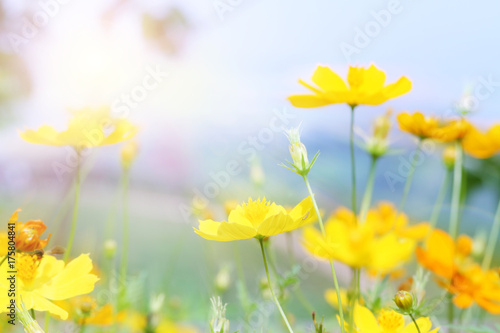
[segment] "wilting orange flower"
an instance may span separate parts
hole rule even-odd
[[[466,308],[471,306],[475,302],[487,311],[494,314],[500,314],[500,279],[499,272],[493,269],[485,271],[477,264],[473,262],[469,257],[472,247],[472,241],[468,236],[462,235],[454,242],[452,238],[446,232],[436,229],[430,235],[425,244],[425,249],[421,247],[417,248],[417,257],[420,264],[435,273],[438,277],[438,284],[454,295],[453,301],[456,306],[460,308]]]
[[[50,240],[51,234],[48,235],[47,239],[43,240],[40,239],[41,236],[45,231],[47,227],[41,220],[31,220],[24,223],[18,221],[18,214],[21,209],[19,209],[14,212],[9,221],[9,223],[16,223],[16,238],[15,244],[16,250],[24,252],[30,252],[44,248]]]
[[[440,124],[440,126],[433,131],[433,138],[442,142],[450,142],[463,139],[468,133],[472,127],[470,123],[462,118],[458,120],[453,120],[443,123],[445,124]]]
[[[401,130],[407,132],[416,136],[420,138],[431,138],[438,125],[438,119],[433,117],[425,116],[422,113],[418,112],[411,114],[405,112],[398,115],[397,120],[399,124]]]
[[[500,152],[500,124],[498,124],[493,126],[488,130],[484,133],[475,128],[471,128],[469,132],[464,138],[462,142],[465,152],[469,154],[474,157],[482,159],[484,158],[488,158]]]
[[[350,67],[347,78],[348,86],[340,76],[333,72],[330,68],[319,65],[313,75],[312,80],[318,87],[312,86],[299,79],[300,83],[313,92],[313,94],[301,95],[294,95],[289,97],[290,102],[297,107],[308,108],[324,106],[329,104],[344,103],[353,106],[362,104],[367,105],[379,105],[390,99],[397,97],[406,93],[411,89],[411,83],[406,77],[402,77],[395,83],[385,85],[385,73],[372,65],[367,69],[360,67]]]

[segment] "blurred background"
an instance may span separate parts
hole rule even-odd
[[[2,0],[0,6],[0,213],[5,222],[16,208],[22,208],[21,220],[42,218],[54,235],[53,244],[65,244],[71,215],[73,173],[56,173],[54,163],[64,163],[70,148],[32,145],[21,140],[17,132],[47,124],[62,130],[69,118],[68,110],[89,106],[109,105],[140,127],[140,154],[131,171],[130,205],[132,226],[131,271],[143,274],[153,292],[164,291],[171,305],[179,308],[184,320],[206,321],[210,295],[214,295],[214,275],[227,266],[234,282],[234,245],[204,241],[191,231],[197,223],[196,209],[210,209],[217,220],[225,218],[223,205],[226,200],[244,201],[251,197],[264,196],[283,205],[294,205],[307,195],[300,177],[277,165],[288,158],[288,143],[280,128],[301,125],[303,140],[311,156],[318,150],[322,153],[310,176],[319,204],[328,212],[343,204],[349,206],[350,190],[348,143],[349,110],[344,104],[315,109],[296,109],[287,102],[288,95],[306,92],[297,79],[309,80],[317,64],[328,65],[344,78],[349,65],[367,66],[373,64],[386,72],[388,83],[406,75],[414,84],[410,93],[377,107],[358,107],[356,117],[358,131],[370,132],[373,119],[390,108],[450,117],[465,91],[476,97],[471,122],[485,127],[498,120],[500,101],[500,57],[498,3],[494,1],[352,1],[168,0],[32,1]],[[120,241],[119,182],[121,175],[118,146],[96,148],[86,160],[76,250],[93,253],[110,237]],[[472,235],[489,230],[499,195],[499,162],[494,159],[481,162],[467,160],[469,194],[463,214],[463,231]],[[428,220],[445,171],[440,158],[441,146],[434,146],[416,171],[407,211],[413,221]],[[374,200],[399,202],[404,182],[388,183],[388,173],[396,174],[416,144],[395,125],[390,137],[394,147],[403,149],[401,154],[384,158],[378,168]],[[321,293],[329,284],[327,268],[320,267],[303,286],[307,298],[322,313],[329,311]],[[263,274],[256,242],[244,241],[239,244],[246,274]],[[367,178],[369,158],[358,148],[358,193],[362,193]],[[233,285],[224,293],[224,301],[230,303],[228,317],[238,322],[237,288]],[[286,256],[284,238],[276,238],[276,257]],[[107,235],[102,228],[111,218],[115,224],[115,234]],[[234,175],[227,176],[228,163],[239,165]],[[350,278],[348,269],[341,268],[341,284]],[[300,259],[305,256],[298,241],[294,250]],[[439,225],[446,225],[448,212],[445,206]],[[249,291],[258,291],[258,281],[249,281]],[[144,88],[146,78],[154,78],[152,87]],[[289,308],[302,310],[291,298]],[[298,316],[310,316],[304,311],[296,311]]]

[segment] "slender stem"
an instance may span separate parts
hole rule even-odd
[[[361,208],[360,215],[360,219],[361,223],[363,223],[366,217],[366,215],[370,206],[374,187],[375,174],[377,158],[378,157],[372,156],[372,159],[370,168],[368,181],[363,198]]]
[[[48,312],[45,313],[44,328],[44,332],[49,332],[50,313]]]
[[[344,317],[341,299],[341,295],[337,277],[335,269],[333,259],[329,259],[332,273],[333,280],[337,296],[339,307],[339,314],[341,326],[341,332],[345,332],[345,328]],[[327,239],[326,231],[325,231],[321,215],[316,201],[313,194],[307,175],[303,175],[304,180],[309,194],[311,198],[316,215],[317,215],[321,231],[324,238]]]
[[[491,263],[497,243],[498,238],[500,231],[500,201],[499,203],[496,214],[494,218],[493,224],[491,229],[487,246],[483,260],[482,265],[483,270],[486,270],[490,268]]]
[[[449,325],[453,325],[454,321],[454,305],[452,301],[452,297],[450,293],[448,307],[448,319]],[[454,330],[451,328],[450,327],[449,333],[453,333]]]
[[[71,227],[70,234],[67,246],[64,255],[63,260],[66,261],[70,256],[73,245],[75,235],[76,231],[76,228],[78,213],[80,190],[81,181],[80,180],[80,154],[77,150],[77,165],[76,169],[75,188],[75,197]]]
[[[33,320],[36,320],[35,311],[33,308],[31,310],[30,308],[30,313]]]
[[[354,141],[354,121],[355,109],[356,105],[351,105],[351,113],[350,136],[350,152],[351,158],[352,180],[352,210],[355,216],[357,216],[356,197],[356,169],[355,164]]]
[[[451,203],[450,223],[449,228],[449,233],[453,239],[457,238],[459,230],[459,225],[460,199],[462,180],[462,149],[461,144],[458,140],[456,143],[456,155],[454,168],[453,181],[453,189]]]
[[[410,169],[405,185],[402,197],[400,204],[398,208],[398,213],[403,211],[411,186],[416,166],[417,155],[420,154],[421,150],[422,140],[420,139],[417,145],[417,147],[415,151],[415,155],[414,155],[412,160]]]
[[[412,314],[409,314],[410,317],[415,325],[417,329],[418,333],[422,333],[421,332],[417,323]]]
[[[442,206],[447,193],[448,188],[450,179],[450,173],[447,169],[445,175],[445,176],[437,197],[436,200],[430,219],[430,230],[434,229],[437,223],[439,216],[441,212]]]
[[[5,262],[8,257],[8,253],[7,256],[6,254],[2,260],[1,259],[0,266]]]
[[[278,300],[275,295],[273,290],[268,267],[266,256],[262,239],[259,239],[259,241],[263,258],[266,274],[270,291],[274,301],[277,306],[280,313],[290,333],[294,333],[282,309]]]
[[[126,278],[127,273],[129,245],[130,229],[129,223],[128,204],[128,200],[129,174],[127,170],[125,170],[122,179],[123,201],[123,229],[122,250],[120,268],[120,282],[122,290],[125,290],[124,286]]]

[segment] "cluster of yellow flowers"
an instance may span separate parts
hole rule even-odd
[[[374,125],[373,137],[367,139],[365,148],[372,157],[373,163],[361,208],[357,210],[357,204],[353,134],[355,109],[361,105],[378,105],[408,92],[411,88],[411,82],[403,76],[395,83],[385,85],[385,74],[373,65],[368,68],[349,67],[347,82],[327,67],[319,66],[313,74],[312,80],[316,86],[300,81],[313,94],[293,95],[288,98],[295,107],[311,108],[343,103],[351,108],[352,209],[341,207],[336,209],[324,224],[307,176],[317,159],[318,154],[310,161],[297,129],[287,130],[292,160],[287,168],[303,177],[310,196],[290,211],[265,199],[250,200],[229,211],[228,221],[200,220],[196,233],[208,240],[226,241],[256,238],[260,243],[270,291],[289,333],[294,331],[272,288],[263,241],[269,242],[268,237],[302,228],[302,245],[312,255],[329,260],[335,289],[325,291],[326,300],[338,309],[341,332],[437,332],[428,317],[434,307],[428,305],[423,288],[426,280],[420,272],[401,285],[394,300],[395,310],[381,296],[376,303],[370,299],[371,290],[360,291],[360,276],[363,272],[379,281],[406,276],[405,266],[416,256],[420,267],[434,273],[439,286],[451,297],[448,326],[465,323],[454,320],[453,304],[462,310],[475,304],[491,314],[500,314],[500,283],[499,268],[489,268],[499,231],[500,215],[497,214],[482,266],[474,262],[471,255],[472,241],[468,236],[458,235],[463,158],[462,151],[478,158],[486,158],[500,152],[500,124],[483,132],[470,123],[463,114],[451,119],[441,119],[416,113],[401,112],[396,116],[401,130],[412,134],[418,138],[420,148],[423,140],[433,140],[449,145],[445,154],[446,160],[453,171],[454,182],[450,218],[450,233],[437,229],[435,216],[428,222],[410,224],[408,216],[402,211],[409,191],[414,170],[414,163],[407,181],[401,203],[398,208],[390,202],[381,202],[371,208],[371,202],[376,161],[387,153],[391,111],[377,118]],[[340,262],[352,268],[353,278],[349,291],[339,285],[333,262]],[[313,313],[316,332],[324,332],[323,323],[317,323]],[[437,213],[441,208],[442,202],[437,204]],[[311,224],[319,221],[319,229]],[[412,320],[406,324],[405,315]]]

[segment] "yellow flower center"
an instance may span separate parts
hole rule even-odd
[[[254,225],[256,225],[264,220],[269,211],[270,207],[270,202],[265,199],[254,201],[250,199],[248,203],[243,204],[243,208],[245,212],[245,217]]]
[[[404,325],[404,320],[403,315],[391,310],[391,311],[384,310],[383,309],[378,317],[378,322],[384,332],[396,332],[401,329]]]
[[[40,260],[37,255],[31,255],[25,254],[17,257],[17,261],[16,265],[17,271],[17,277],[21,279],[25,284],[31,283],[35,277],[38,266],[39,266]]]

